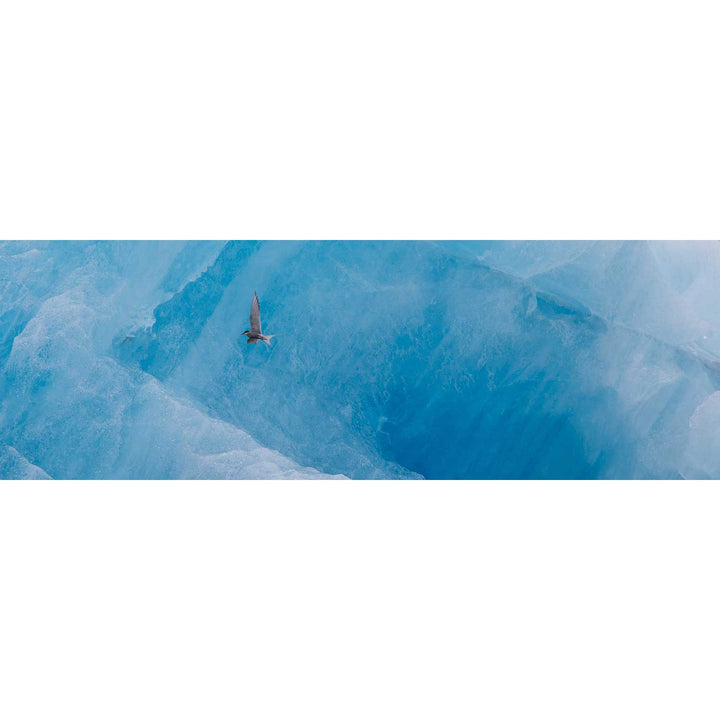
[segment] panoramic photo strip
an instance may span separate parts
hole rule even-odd
[[[659,241],[405,241],[11,241],[0,244],[0,479],[635,479],[720,478],[720,243]]]

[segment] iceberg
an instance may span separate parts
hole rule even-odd
[[[174,241],[74,242],[7,242],[0,246],[0,477],[105,478],[645,478],[720,477],[720,309],[718,285],[720,244],[707,242],[279,241]],[[251,297],[260,296],[264,331],[276,335],[270,348],[245,343]]]

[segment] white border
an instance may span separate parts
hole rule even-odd
[[[373,482],[363,483],[121,482],[5,483],[0,488],[0,631],[0,710],[3,718],[323,718],[623,718],[715,718],[720,705],[717,694],[720,589],[715,568],[720,532],[717,515],[720,484],[644,482]]]
[[[606,0],[603,4],[562,0],[500,2],[377,0],[349,4],[330,0],[271,0],[264,2],[137,0],[109,4],[88,0],[4,2],[0,38],[3,106],[0,115],[0,237],[88,239],[382,238],[395,239],[719,239],[720,95],[715,91],[720,55],[717,32],[720,10],[712,0],[657,3],[651,0]]]

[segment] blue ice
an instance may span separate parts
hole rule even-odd
[[[720,477],[720,243],[703,242],[289,242],[8,242],[0,245],[0,478],[608,478]],[[264,331],[276,335],[271,348],[244,343],[253,291],[260,296]]]

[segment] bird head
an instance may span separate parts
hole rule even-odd
[[[244,335],[248,335],[250,331],[247,330],[242,333]]]

